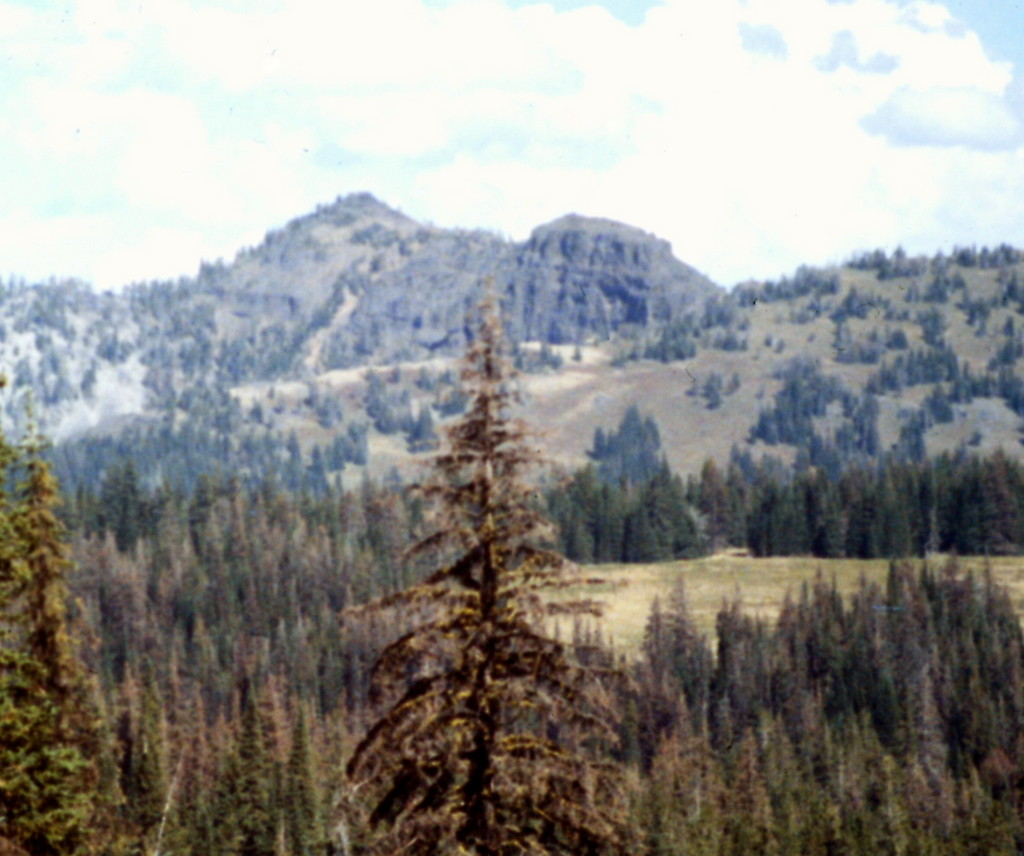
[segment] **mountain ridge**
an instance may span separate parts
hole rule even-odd
[[[827,269],[803,268],[775,282],[743,284],[728,293],[674,256],[668,242],[627,224],[570,213],[536,228],[519,243],[482,230],[445,229],[420,223],[367,194],[353,194],[296,218],[227,262],[204,263],[195,278],[133,286],[118,294],[98,293],[79,283],[7,284],[0,290],[0,361],[13,383],[0,397],[15,434],[25,422],[22,394],[31,388],[42,429],[56,439],[67,477],[94,480],[126,454],[151,478],[226,467],[251,478],[287,470],[289,484],[407,473],[412,462],[436,441],[436,428],[460,408],[453,363],[470,335],[466,322],[486,280],[493,280],[523,384],[525,417],[547,431],[549,452],[564,467],[584,464],[595,428],[612,429],[630,405],[638,405],[659,422],[666,459],[679,472],[696,472],[706,458],[773,456],[784,466],[835,468],[884,455],[912,456],[1002,448],[1019,457],[1024,400],[1024,334],[1024,255],[1012,248],[966,248],[929,258],[877,251]]]
[[[621,324],[667,318],[718,287],[671,256],[666,243],[624,224],[572,215],[542,226],[525,242],[515,243],[484,231],[443,229],[418,222],[365,192],[339,198],[266,233],[260,244],[238,250],[233,261],[202,262],[196,277],[130,286],[121,292],[100,294],[79,283],[5,287],[0,315],[15,328],[13,340],[0,341],[0,356],[20,388],[35,387],[43,426],[61,439],[135,415],[159,414],[191,387],[306,376],[331,370],[459,354],[466,343],[465,315],[479,299],[482,282],[496,282],[513,340],[580,341],[591,335],[611,336]],[[592,259],[564,254],[586,244],[602,251]],[[581,283],[597,283],[595,294],[573,293]],[[5,396],[9,417],[19,418],[10,392]]]

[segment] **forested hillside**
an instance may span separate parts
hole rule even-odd
[[[364,476],[409,478],[435,441],[436,430],[462,409],[452,362],[467,340],[466,314],[487,278],[494,282],[519,368],[526,417],[545,428],[551,457],[571,470],[586,462],[595,430],[612,431],[631,405],[655,420],[671,470],[696,475],[708,456],[723,468],[735,454],[776,457],[785,465],[826,470],[832,479],[851,462],[860,466],[888,457],[909,461],[960,450],[1019,455],[1024,386],[1021,370],[1024,260],[1013,247],[960,249],[926,258],[875,250],[828,269],[802,268],[781,280],[720,289],[683,263],[656,237],[611,221],[569,216],[540,227],[521,244],[481,232],[447,231],[418,223],[365,194],[344,197],[288,224],[229,262],[205,263],[193,279],[132,285],[119,294],[98,294],[80,282],[25,283],[10,279],[0,291],[0,358],[14,382],[1,399],[15,434],[24,425],[27,390],[42,428],[55,439],[57,468],[64,484],[97,487],[108,469],[129,459],[147,486],[169,479],[190,491],[201,473],[221,468],[254,485],[271,474],[291,489],[358,485]]]
[[[732,854],[1018,853],[1024,846],[1024,644],[1017,605],[978,561],[955,555],[1020,555],[1024,546],[1023,377],[1024,255],[1009,246],[918,258],[878,250],[836,267],[723,291],[673,257],[667,243],[621,224],[571,216],[538,228],[527,242],[423,226],[367,196],[352,196],[297,220],[229,263],[205,264],[196,278],[100,295],[81,283],[6,284],[0,304],[0,355],[11,383],[2,393],[9,436],[26,440],[0,449],[0,732],[0,853],[347,854],[381,852],[391,822],[404,843],[488,839],[487,812],[464,824],[461,792],[527,805],[530,758],[554,752],[548,785],[581,807],[520,831],[553,853]],[[576,613],[547,629],[518,621],[566,606],[534,561],[661,562],[727,550],[749,556],[890,558],[888,579],[843,596],[826,574],[790,593],[776,621],[758,621],[726,590],[713,637],[702,635],[688,608],[685,580],[651,605],[639,650],[616,648],[587,596],[599,583],[574,585]],[[459,755],[457,776],[437,759],[470,719],[493,739],[494,704],[535,707],[498,746],[515,774],[489,789],[481,740]],[[489,286],[506,321],[508,375],[488,375],[488,405],[457,355],[487,351],[466,314]],[[397,727],[429,679],[446,680],[448,731]],[[379,769],[358,747],[381,746],[390,784],[364,807],[343,770]],[[476,669],[498,617],[516,632],[497,688]],[[539,716],[582,689],[583,675],[599,677],[584,718],[539,728]],[[528,599],[475,571],[485,554],[533,585]],[[374,669],[381,652],[401,650],[423,625],[445,643]],[[458,488],[411,491],[427,460],[456,483],[470,459],[476,468]],[[518,481],[495,471],[506,441],[519,461],[554,460]],[[548,664],[560,675],[554,695],[533,699],[528,680]],[[396,764],[386,751],[416,736],[431,757]],[[442,600],[457,607],[445,620],[422,622]],[[532,536],[487,541],[495,525]],[[540,429],[529,445],[513,415]],[[429,562],[409,546],[441,547]],[[380,693],[398,693],[382,720]],[[599,791],[609,812],[590,811]]]
[[[777,622],[765,624],[746,616],[739,601],[724,603],[713,639],[701,634],[688,612],[684,580],[665,598],[652,604],[640,657],[617,663],[631,678],[614,695],[621,722],[614,758],[632,795],[630,854],[876,853],[889,848],[953,853],[1012,853],[1024,839],[1019,817],[1024,655],[1018,614],[1004,592],[971,563],[893,564],[885,586],[866,583],[845,601],[825,577],[792,592]],[[419,501],[370,485],[355,495],[299,498],[268,488],[250,493],[235,483],[204,482],[193,496],[141,496],[143,513],[103,519],[73,510],[71,548],[80,565],[70,578],[81,606],[73,617],[87,665],[99,676],[109,725],[106,741],[122,798],[114,810],[126,839],[152,842],[162,834],[165,849],[196,854],[240,852],[239,832],[255,823],[269,842],[265,853],[327,853],[342,767],[368,720],[369,666],[384,645],[403,631],[400,617],[342,610],[422,578],[422,571],[401,562],[405,545],[423,528]],[[593,627],[575,631],[581,658],[612,665]]]

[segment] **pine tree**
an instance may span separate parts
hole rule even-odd
[[[31,436],[22,456],[0,437],[0,486],[8,482],[13,465],[22,457],[26,476],[15,502],[0,494],[0,838],[39,856],[81,853],[89,849],[98,803],[99,760],[102,749],[98,717],[87,678],[74,650],[67,626],[65,574],[70,565],[55,510],[58,488],[49,468],[40,455],[41,441]]]
[[[419,585],[377,602],[372,610],[401,606],[406,617],[419,620],[411,630],[386,647],[373,669],[373,695],[383,702],[383,713],[356,748],[347,769],[356,798],[365,800],[376,853],[431,854],[601,854],[620,851],[621,826],[618,791],[607,766],[593,756],[606,752],[613,736],[593,673],[575,663],[568,645],[548,636],[543,625],[557,611],[585,612],[589,604],[542,601],[542,591],[557,591],[566,581],[567,561],[537,544],[547,529],[523,476],[526,468],[538,462],[539,455],[527,445],[525,428],[508,414],[515,399],[512,370],[504,356],[502,331],[491,301],[484,304],[479,331],[465,358],[461,377],[470,397],[466,414],[448,429],[448,445],[434,460],[435,479],[420,488],[436,509],[433,533],[413,547],[412,555],[438,554],[444,565]]]
[[[305,714],[302,710],[297,710],[292,735],[292,744],[288,759],[286,776],[284,818],[289,851],[292,856],[308,856],[323,851],[323,841],[322,826],[313,774],[311,749]]]
[[[276,819],[273,802],[273,775],[271,759],[267,747],[255,692],[247,683],[243,690],[241,728],[237,748],[239,762],[237,783],[238,829],[238,856],[274,856],[276,843]]]
[[[143,685],[140,692],[133,680],[127,681],[128,689],[127,709],[123,717],[124,732],[122,739],[124,754],[122,765],[122,787],[126,797],[128,818],[137,829],[140,840],[145,839],[155,832],[163,815],[167,790],[163,728],[162,703],[151,663],[145,662]]]

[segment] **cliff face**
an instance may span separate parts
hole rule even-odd
[[[312,306],[311,288],[320,300],[319,316],[326,321],[316,356],[319,368],[390,362],[458,353],[465,344],[467,312],[479,301],[482,283],[492,279],[499,294],[511,337],[517,341],[538,340],[558,344],[608,337],[627,324],[645,327],[660,325],[720,289],[697,272],[673,257],[668,243],[632,227],[610,221],[570,215],[538,228],[524,243],[511,243],[486,232],[438,229],[421,225],[361,196],[356,204],[344,199],[322,214],[319,222],[301,222],[292,239],[308,254],[310,241],[315,240],[320,259],[315,272],[306,275],[301,295],[291,292],[296,305]],[[329,279],[334,290],[323,287]]]
[[[517,341],[538,340],[558,344],[608,337],[625,325],[659,326],[705,297],[721,292],[715,284],[675,258],[668,243],[642,231],[613,221],[570,215],[536,229],[527,241],[516,245],[482,232],[446,231],[422,228],[403,238],[394,226],[377,230],[376,239],[384,247],[399,245],[398,256],[376,256],[363,277],[352,283],[351,296],[331,331],[336,358],[346,364],[457,353],[465,343],[465,316],[479,299],[481,283],[492,278],[500,297],[510,336]]]
[[[518,337],[566,344],[595,337],[606,338],[626,324],[645,327],[661,325],[701,300],[721,291],[712,282],[673,256],[669,243],[633,227],[607,220],[570,215],[535,229],[528,241],[517,247],[515,267],[506,281],[507,309],[511,325]]]

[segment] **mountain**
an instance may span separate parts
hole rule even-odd
[[[1024,384],[1021,373],[1024,258],[1017,249],[965,249],[928,258],[876,251],[829,269],[803,269],[777,282],[749,283],[727,292],[675,257],[668,243],[629,225],[571,214],[536,228],[526,241],[516,243],[487,232],[445,229],[417,222],[368,195],[356,193],[294,220],[228,262],[204,263],[195,278],[135,285],[115,294],[98,294],[80,282],[6,283],[0,291],[0,361],[13,382],[1,399],[15,434],[25,422],[24,392],[31,389],[41,428],[56,440],[55,455],[65,479],[97,483],[117,461],[131,457],[141,478],[191,481],[216,467],[255,478],[272,474],[290,486],[322,487],[334,479],[409,473],[409,465],[436,443],[437,426],[462,407],[452,362],[467,342],[467,317],[489,280],[498,294],[523,381],[525,416],[544,432],[547,450],[570,468],[587,460],[596,428],[613,429],[632,404],[657,421],[664,453],[674,468],[693,473],[706,458],[755,460],[767,454],[780,462],[837,471],[851,462],[892,455],[914,458],[959,449],[1019,453]]]
[[[241,343],[257,342],[267,335],[286,341],[286,350],[272,367],[235,367],[236,379],[281,375],[302,366],[314,371],[459,354],[465,344],[467,312],[478,302],[484,280],[493,280],[502,299],[511,337],[518,341],[577,342],[591,335],[611,336],[624,324],[663,324],[699,299],[720,290],[707,279],[674,258],[668,243],[623,224],[572,215],[538,228],[524,244],[511,243],[487,232],[439,229],[420,224],[364,193],[338,200],[269,234],[259,246],[239,253],[232,265],[204,265],[193,288],[210,299],[218,339]]]
[[[278,419],[265,426],[238,407],[261,385],[304,384],[315,390],[317,379],[338,370],[454,357],[465,348],[468,315],[490,280],[499,295],[512,341],[553,344],[607,341],[626,331],[659,329],[722,290],[673,256],[668,243],[623,224],[571,215],[538,228],[525,243],[515,243],[483,231],[448,230],[421,224],[364,193],[337,200],[268,233],[258,246],[241,250],[232,262],[203,263],[196,277],[131,286],[120,293],[97,294],[80,282],[6,283],[0,294],[0,359],[14,382],[3,400],[9,422],[19,430],[24,421],[23,393],[31,388],[42,429],[64,444],[86,437],[106,440],[162,426],[164,433],[193,428],[278,431]],[[339,408],[320,402],[320,423],[336,426]],[[285,427],[305,435],[301,417]],[[303,387],[302,400],[318,397]]]
[[[579,343],[589,336],[609,337],[624,325],[658,326],[719,288],[672,256],[668,243],[626,225],[572,215],[537,229],[526,243],[516,244],[489,233],[440,229],[418,223],[367,194],[354,194],[268,233],[260,245],[240,251],[232,263],[204,263],[195,278],[133,286],[118,294],[95,294],[78,282],[10,283],[2,290],[0,356],[21,387],[34,386],[48,428],[61,438],[117,422],[119,417],[159,411],[167,396],[200,381],[230,382],[279,379],[334,369],[456,355],[465,345],[467,312],[478,302],[484,280],[493,279],[500,294],[513,339]]]

